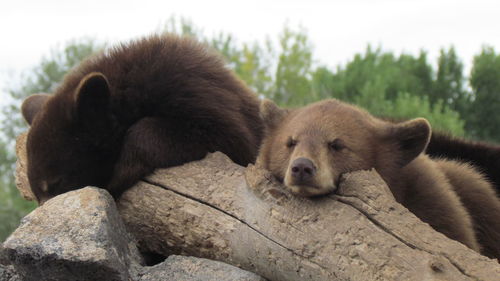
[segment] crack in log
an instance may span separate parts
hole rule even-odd
[[[315,262],[311,260],[307,257],[301,254],[296,251],[285,246],[269,237],[243,220],[224,210],[207,202],[205,202],[200,199],[178,191],[172,189],[162,184],[145,179],[142,180],[147,183],[164,189],[172,192],[180,196],[185,197],[189,199],[204,205],[210,207],[231,217],[236,220],[245,225],[266,239],[272,242],[286,250],[302,258],[306,259],[310,262],[316,265],[322,269],[336,276],[336,273],[328,270],[329,268]]]
[[[465,275],[473,279],[478,280],[480,280],[476,277],[466,273],[464,269],[463,269],[450,258],[447,254],[443,253],[441,253],[443,256],[445,258],[460,272]]]
[[[335,199],[340,202],[355,209],[365,216],[366,218],[376,226],[410,248],[428,253],[432,255],[438,255],[442,256],[448,260],[452,266],[456,268],[459,272],[468,277],[476,280],[480,280],[477,277],[467,274],[464,269],[457,264],[449,257],[445,253],[429,251],[425,249],[420,248],[408,242],[403,239],[379,222],[374,218],[366,211],[361,208],[354,205],[350,200],[358,200],[367,205],[371,207],[371,206],[362,200],[357,197],[351,196],[338,195]]]
[[[373,218],[371,216],[368,212],[354,205],[349,201],[342,197],[348,197],[354,199],[360,199],[356,197],[344,196],[337,196],[336,200],[355,209],[365,216],[366,218],[376,226],[392,236],[402,243],[409,247],[413,249],[418,249],[416,246],[406,241],[401,238],[396,234]],[[362,200],[359,201],[363,202]]]

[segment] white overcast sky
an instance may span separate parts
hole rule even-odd
[[[480,52],[482,46],[488,44],[500,52],[500,0],[473,0],[469,1],[455,0],[315,0],[248,0],[244,1],[230,0],[181,0],[169,1],[143,0],[139,1],[121,0],[0,0],[0,105],[5,99],[5,88],[12,84],[19,73],[35,66],[53,48],[75,38],[90,37],[109,42],[126,40],[154,32],[172,15],[184,17],[191,20],[195,25],[202,28],[207,36],[220,30],[234,34],[239,42],[262,40],[267,36],[274,37],[279,34],[286,22],[293,28],[299,25],[305,27],[314,46],[314,57],[317,62],[331,66],[343,64],[356,53],[364,51],[368,43],[396,53],[405,52],[416,54],[422,49],[428,51],[430,60],[434,64],[440,48],[453,45],[468,68],[474,55]]]

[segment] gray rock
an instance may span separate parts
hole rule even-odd
[[[13,266],[6,265],[0,264],[0,281],[23,281],[15,271],[13,267]]]
[[[16,271],[28,281],[50,280],[55,281],[61,280],[84,281],[98,280],[117,281],[129,280],[131,275],[135,275],[141,259],[135,244],[130,237],[117,211],[113,198],[105,190],[91,187],[87,187],[60,195],[48,201],[42,206],[36,209],[22,220],[18,229],[4,242],[5,252]]]
[[[21,281],[20,277],[18,275],[10,264],[10,262],[7,258],[6,253],[4,250],[3,244],[4,243],[0,244],[0,281]]]
[[[3,243],[0,243],[0,265],[10,265],[10,262],[7,257],[7,254],[3,245]]]
[[[177,281],[261,281],[266,281],[263,278],[255,274],[221,262],[205,259],[192,257],[178,256],[172,255],[164,262],[152,267],[144,268],[138,279],[140,281],[158,281],[162,280]]]

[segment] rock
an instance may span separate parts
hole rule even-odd
[[[7,255],[5,249],[3,245],[3,243],[1,243],[0,246],[0,265],[10,265],[10,261],[8,260]]]
[[[0,281],[22,281],[22,280],[19,275],[15,272],[14,268],[11,266],[0,264]]]
[[[2,243],[1,245],[0,243],[0,281],[22,281],[22,280],[19,275],[15,271],[9,260],[8,260],[6,252]]]
[[[96,280],[118,281],[129,280],[131,275],[136,275],[139,264],[142,262],[135,244],[130,237],[117,211],[113,199],[106,190],[90,187],[69,192],[53,198],[24,218],[19,227],[4,243],[5,251],[16,271],[28,281],[35,280],[87,281]]]
[[[144,268],[137,281],[155,281],[164,280],[175,281],[179,280],[186,281],[264,281],[266,280],[255,274],[221,262],[199,258],[172,255],[164,262],[152,267]]]

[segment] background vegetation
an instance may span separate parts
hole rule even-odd
[[[398,119],[426,117],[435,129],[448,132],[454,135],[496,142],[500,142],[500,130],[496,129],[500,121],[500,57],[492,47],[485,47],[475,57],[470,75],[464,74],[463,63],[457,56],[453,47],[441,50],[437,63],[430,62],[425,51],[421,51],[419,55],[401,54],[397,55],[368,45],[364,53],[357,54],[344,65],[332,69],[313,60],[313,48],[305,29],[285,27],[276,40],[268,39],[264,42],[238,42],[232,34],[220,33],[209,37],[188,20],[172,18],[159,32],[172,32],[195,37],[210,44],[225,56],[231,68],[259,94],[272,99],[283,106],[298,106],[325,98],[336,98],[360,105],[376,115]],[[7,90],[13,102],[2,109],[4,119],[1,125],[0,144],[0,241],[4,240],[19,223],[20,219],[37,205],[21,199],[15,187],[13,173],[15,165],[14,145],[16,136],[27,128],[19,113],[19,106],[24,98],[34,93],[53,92],[66,72],[90,54],[104,49],[106,44],[89,39],[79,39],[55,49],[41,60],[38,66],[24,73],[17,86]]]

